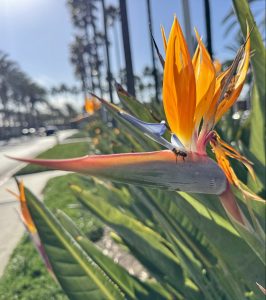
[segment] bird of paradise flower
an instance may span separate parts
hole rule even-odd
[[[19,191],[19,195],[8,189],[6,190],[11,194],[19,201],[20,205],[20,216],[23,223],[32,240],[35,247],[42,259],[47,269],[53,278],[56,280],[55,276],[52,269],[51,265],[40,238],[38,232],[28,208],[24,187],[23,181],[17,181],[17,183]]]
[[[92,98],[86,97],[85,99],[84,108],[86,113],[90,115],[91,115],[100,108],[101,104],[100,106],[99,100],[98,102],[94,97]]]
[[[175,16],[168,40],[162,27],[162,33],[166,55],[165,60],[158,54],[164,67],[163,86],[163,105],[168,125],[164,121],[158,124],[144,122],[117,107],[94,95],[104,105],[121,119],[141,130],[148,137],[167,148],[168,150],[149,152],[106,155],[91,155],[79,158],[59,160],[49,160],[16,158],[19,160],[58,169],[73,171],[127,183],[172,190],[219,195],[223,205],[230,217],[242,225],[247,226],[247,222],[238,206],[230,188],[231,183],[241,190],[244,195],[256,200],[262,200],[257,196],[250,192],[238,179],[230,164],[228,157],[234,158],[243,163],[254,178],[255,176],[251,162],[222,140],[214,130],[214,127],[224,114],[236,101],[243,87],[248,69],[250,54],[250,45],[249,30],[244,44],[239,50],[231,66],[223,72],[217,74],[215,67],[202,41],[196,31],[198,45],[192,60],[180,26]],[[206,147],[209,142],[217,159],[217,163],[207,156]],[[163,136],[169,125],[171,132],[171,141],[166,140]]]

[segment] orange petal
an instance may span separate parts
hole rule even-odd
[[[226,157],[223,150],[220,146],[215,144],[211,142],[211,145],[216,157],[218,165],[221,167],[225,174],[230,184],[237,184],[238,182],[238,180],[232,168],[231,168],[229,160]]]
[[[216,59],[213,61],[213,64],[217,74],[219,74],[220,73],[222,69],[222,65],[220,61]]]
[[[234,77],[234,81],[235,81],[230,89],[230,95],[221,100],[218,106],[215,118],[215,123],[217,123],[222,116],[236,101],[240,94],[244,84],[248,69],[249,65],[250,51],[250,45],[249,30],[247,30],[247,36],[248,36],[245,47],[242,61],[240,62],[236,76]]]
[[[175,18],[173,23],[168,42],[167,47],[163,83],[163,101],[166,117],[172,132],[177,135],[185,146],[189,147],[191,142],[192,134],[194,130],[194,117],[196,102],[196,88],[194,71],[187,45],[177,19]]]
[[[211,141],[211,146],[215,154],[217,161],[218,165],[222,168],[229,182],[234,185],[242,192],[243,196],[249,198],[253,200],[260,201],[265,203],[265,200],[248,190],[248,187],[239,180],[236,175],[227,157],[231,157],[236,159],[243,163],[247,168],[254,180],[255,179],[255,175],[254,171],[252,167],[252,163],[242,156],[234,149],[230,146],[221,140],[219,136],[216,133],[216,140]]]
[[[197,107],[196,105],[195,120],[195,127],[198,126],[204,114],[206,113],[210,106],[211,102],[213,98],[216,80],[216,71],[208,52],[196,31],[196,35],[198,42],[198,47],[193,58],[193,63],[196,81],[196,90],[197,94],[196,99]]]
[[[86,97],[85,102],[85,110],[88,114],[92,114],[97,110],[100,108],[100,103],[94,98],[90,98]]]
[[[228,75],[231,69],[232,68],[228,68],[217,76],[215,84],[215,89],[213,98],[210,104],[209,108],[204,117],[204,121],[206,125],[207,123],[211,130],[214,124],[215,116],[217,109],[217,103],[219,99],[222,90],[223,84],[223,83]]]
[[[90,114],[92,114],[94,110],[94,106],[92,100],[88,98],[86,98],[85,101],[85,111]]]
[[[166,54],[167,48],[167,41],[165,33],[164,28],[165,27],[161,26],[161,32],[164,46],[164,50]]]
[[[194,69],[195,76],[197,79],[197,71],[195,70],[199,70],[198,65],[199,67],[200,61],[200,49],[198,44],[197,47],[194,53],[192,60],[192,64]]]
[[[36,232],[36,228],[29,211],[28,209],[26,200],[25,196],[24,185],[22,180],[20,183],[19,181],[20,198],[21,212],[23,221],[30,233],[34,233]]]
[[[223,141],[217,134],[217,139],[220,144],[224,149],[226,155],[229,157],[236,159],[245,165],[254,181],[256,181],[256,178],[254,170],[252,166],[253,166],[253,163],[243,156],[231,146]],[[225,150],[228,149],[229,151]]]
[[[47,256],[43,245],[38,234],[35,224],[33,222],[32,218],[28,209],[27,204],[24,187],[23,181],[18,182],[16,179],[17,182],[20,194],[18,195],[12,191],[8,189],[6,190],[13,195],[20,201],[21,209],[21,218],[33,241],[34,245],[41,256],[48,270],[54,279],[56,279],[54,273],[53,273],[51,265]]]

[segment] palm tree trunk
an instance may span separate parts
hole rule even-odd
[[[95,92],[95,88],[93,73],[93,65],[91,57],[92,57],[91,53],[87,49],[88,59],[88,64],[90,71],[90,89],[94,92]],[[90,40],[88,26],[88,24],[86,23],[84,28],[85,30],[85,36],[86,42],[85,40],[86,45],[86,47],[87,45],[89,50],[90,48],[89,46]]]
[[[158,104],[159,102],[159,89],[158,76],[156,66],[154,49],[153,40],[152,36],[153,36],[152,20],[151,11],[150,0],[147,0],[147,8],[149,25],[150,35],[151,50],[152,58],[153,69],[153,73],[155,88],[155,99]]]
[[[121,23],[122,27],[122,31],[124,48],[125,59],[126,65],[126,69],[127,87],[128,91],[131,95],[135,96],[134,76],[132,62],[131,51],[129,35],[128,23],[127,12],[126,4],[126,0],[119,0],[120,6]]]
[[[109,89],[109,92],[110,102],[113,103],[112,83],[112,77],[110,63],[109,46],[108,36],[107,27],[107,22],[105,4],[105,0],[101,0],[102,6],[103,15],[104,27],[104,35],[106,52],[107,68],[107,77]]]
[[[207,48],[209,53],[212,59],[213,54],[212,47],[212,43],[211,26],[211,20],[210,9],[210,5],[209,0],[204,0],[205,14],[205,23],[206,27],[207,41]]]
[[[101,74],[100,65],[98,49],[97,34],[96,26],[92,14],[91,16],[91,23],[93,31],[93,38],[95,50],[95,55],[97,67],[97,78],[98,88],[100,92],[101,97],[103,97],[103,91],[101,83]]]

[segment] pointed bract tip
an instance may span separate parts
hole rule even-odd
[[[266,289],[257,282],[256,283],[256,284],[262,292],[265,296],[266,294]]]
[[[229,182],[228,184],[227,182],[227,187],[226,189],[219,197],[224,208],[228,215],[235,221],[245,227],[249,226],[248,225],[246,222],[242,212],[241,211],[233,194],[230,188]]]

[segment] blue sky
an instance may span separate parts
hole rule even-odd
[[[73,37],[75,30],[71,23],[70,14],[66,5],[66,0],[0,0],[0,49],[10,55],[10,58],[19,63],[21,67],[31,78],[48,87],[58,84],[62,82],[72,85],[78,83],[74,76],[72,67],[69,62],[69,44]],[[146,0],[127,0],[130,28],[131,41],[134,69],[135,73],[140,73],[145,65],[151,64],[150,49],[150,45],[146,12]],[[225,27],[222,23],[222,19],[231,7],[231,0],[210,0],[211,7],[212,21],[213,47],[215,56],[223,61],[233,55],[225,48],[233,39],[232,35],[224,36]],[[168,34],[175,13],[183,25],[182,12],[182,4],[180,0],[151,0],[152,8],[154,33],[156,40],[162,50],[162,45],[160,33],[160,24],[164,25],[166,31]],[[205,36],[203,0],[189,0],[191,11],[191,20],[192,26],[195,26],[203,37]],[[112,3],[116,4],[118,0],[106,0],[107,3]],[[115,68],[115,60],[113,56],[112,64]],[[259,10],[259,6],[254,8]]]

